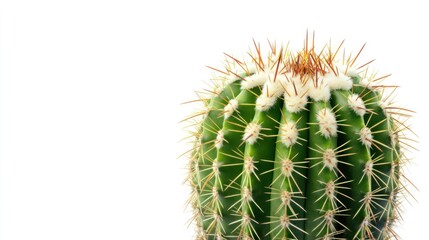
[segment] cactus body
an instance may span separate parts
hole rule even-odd
[[[399,189],[401,156],[398,135],[400,130],[395,115],[385,103],[381,95],[382,85],[374,85],[379,80],[374,77],[368,81],[363,66],[355,66],[357,56],[336,60],[338,50],[332,51],[329,47],[318,53],[306,44],[303,50],[293,54],[286,50],[272,48],[267,57],[263,57],[257,44],[255,52],[251,52],[249,61],[240,61],[228,55],[232,60],[226,70],[221,72],[223,77],[211,97],[203,100],[206,107],[202,120],[197,122],[194,145],[190,160],[189,181],[193,191],[191,200],[198,229],[197,239],[357,239],[389,239],[395,236],[392,227],[397,218],[397,196]]]

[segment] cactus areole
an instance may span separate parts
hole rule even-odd
[[[401,151],[401,131],[406,128],[401,118],[407,115],[402,108],[392,107],[386,94],[388,86],[382,83],[386,76],[378,77],[369,73],[368,68],[369,62],[358,65],[356,61],[363,48],[355,54],[346,55],[341,46],[333,48],[328,45],[318,51],[307,39],[302,50],[294,52],[282,47],[270,46],[268,54],[263,54],[259,45],[254,42],[254,47],[243,60],[227,55],[225,70],[212,68],[220,75],[213,81],[215,86],[208,95],[199,95],[205,109],[185,119],[192,122],[192,148],[189,152],[189,171],[188,182],[193,189],[189,202],[194,212],[193,219],[197,228],[196,239],[243,239],[278,240],[293,239],[393,239],[397,237],[392,226],[398,218],[398,194],[401,188],[401,166],[404,160]]]

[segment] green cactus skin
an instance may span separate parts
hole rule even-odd
[[[308,40],[304,49],[295,54],[273,47],[266,58],[262,57],[260,49],[255,43],[256,53],[249,52],[250,61],[240,61],[228,55],[231,60],[222,75],[222,79],[209,98],[201,98],[206,108],[201,120],[192,125],[197,129],[193,134],[193,146],[191,150],[188,181],[192,188],[192,195],[189,201],[194,210],[194,220],[198,229],[196,239],[241,239],[246,240],[255,239],[393,239],[397,236],[392,227],[397,220],[401,175],[400,166],[404,161],[399,138],[406,127],[398,127],[403,123],[396,118],[395,108],[387,106],[382,96],[383,86],[376,82],[383,78],[366,77],[367,64],[354,66],[359,53],[354,57],[336,59],[339,48],[334,51],[329,47],[320,52],[308,47]]]

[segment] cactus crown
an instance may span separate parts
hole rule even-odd
[[[356,55],[338,57],[343,43],[334,49],[327,45],[320,51],[309,45],[307,36],[303,50],[293,53],[287,49],[270,44],[270,52],[263,58],[259,44],[254,43],[255,48],[247,60],[239,60],[227,54],[226,70],[214,69],[221,75],[214,81],[215,89],[206,96],[199,95],[205,109],[185,119],[191,123],[192,149],[186,152],[189,157],[189,175],[186,181],[192,186],[192,194],[189,201],[194,210],[194,220],[198,229],[196,239],[389,239],[397,237],[392,227],[398,216],[398,194],[402,189],[401,166],[405,160],[401,138],[405,139],[403,130],[409,129],[402,118],[409,116],[406,109],[390,107],[389,99],[381,97],[387,87],[379,83],[387,77],[367,76],[369,62],[356,67],[356,61],[363,48]]]

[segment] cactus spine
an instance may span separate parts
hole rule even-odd
[[[398,219],[397,195],[401,188],[400,167],[404,160],[401,150],[401,130],[409,128],[396,116],[404,117],[403,109],[390,107],[382,97],[385,88],[379,82],[386,77],[367,76],[367,64],[356,66],[356,60],[360,53],[337,59],[341,46],[334,50],[328,46],[318,53],[313,46],[309,46],[308,37],[304,49],[294,54],[285,49],[272,46],[267,56],[263,58],[260,48],[256,43],[248,61],[241,61],[229,55],[226,70],[217,70],[221,76],[210,96],[200,98],[205,107],[205,111],[193,115],[193,147],[190,151],[189,174],[188,181],[193,189],[190,201],[194,210],[194,219],[198,228],[197,239],[300,239],[391,239],[396,237],[391,225]]]

